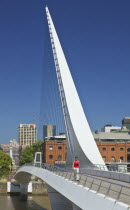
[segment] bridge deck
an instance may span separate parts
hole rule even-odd
[[[125,182],[113,179],[112,179],[101,177],[97,176],[99,177],[96,176],[96,177],[105,181],[111,182],[116,184],[123,185],[123,186],[130,187],[130,183]],[[94,178],[95,176],[90,175]]]
[[[73,170],[63,169],[52,166],[49,166],[43,165],[42,168],[40,167],[25,165],[18,170],[15,176],[16,180],[21,181],[19,180],[26,178],[27,180],[27,175],[22,177],[22,173],[32,174],[42,179],[43,180],[53,188],[69,199],[73,201],[72,202],[76,203],[80,206],[87,206],[88,204],[88,199],[90,194],[94,196],[95,193],[95,199],[101,197],[105,199],[101,200],[104,202],[103,200],[109,200],[109,198],[113,198],[113,205],[119,201],[123,203],[127,206],[126,209],[130,208],[130,183],[114,180],[102,177],[93,176],[93,175],[84,174],[80,174],[79,181],[75,181],[75,175]],[[80,205],[78,204],[79,200],[76,199],[75,196],[78,191],[73,192],[74,188],[75,190],[79,189],[83,196],[88,196],[88,197],[86,197],[87,203],[80,203]],[[69,191],[74,193],[75,194],[68,193],[66,195],[66,191],[67,187],[71,187]],[[76,185],[74,184],[72,183],[76,183]],[[77,185],[77,189],[75,188]],[[93,205],[92,203],[89,205]]]
[[[80,185],[81,185],[102,194],[115,199],[118,201],[122,202],[129,205],[130,207],[130,183],[122,182],[123,181],[114,180],[102,177],[98,177],[85,174],[80,174],[80,176],[79,181],[75,181],[74,174],[74,172],[68,173],[70,172],[60,172],[56,171],[58,172],[53,172],[55,173],[79,184]]]

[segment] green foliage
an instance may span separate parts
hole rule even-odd
[[[20,157],[20,165],[24,165],[22,164],[33,162],[33,154],[32,147],[27,146],[22,152],[21,156]]]
[[[31,146],[27,146],[22,152],[20,158],[20,165],[22,165],[26,163],[30,163],[34,161],[34,157],[36,152],[40,152],[42,149],[43,141],[37,141],[36,143]]]
[[[119,140],[119,142],[123,142],[123,140]]]
[[[4,152],[0,150],[0,177],[2,178],[4,176],[8,175],[11,169],[12,161],[12,160],[9,155],[5,154]]]
[[[40,140],[41,141],[38,141],[34,144],[31,146],[33,151],[33,153],[35,156],[35,152],[39,152],[43,149],[42,148],[44,141]]]

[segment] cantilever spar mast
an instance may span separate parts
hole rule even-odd
[[[55,28],[49,11],[47,5],[46,7],[46,12],[49,30],[50,37],[52,48],[55,65],[60,95],[65,125],[67,138],[67,164],[71,164],[75,156],[78,156],[80,160],[81,166],[82,168],[89,167],[95,167],[95,164],[101,164],[105,166],[105,164],[101,156],[94,139],[88,123],[82,106],[73,80],[63,51],[58,37]]]

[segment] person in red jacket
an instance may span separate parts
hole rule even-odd
[[[79,173],[80,163],[77,156],[76,158],[75,156],[75,160],[73,162],[73,166],[75,179],[77,181],[79,181]]]

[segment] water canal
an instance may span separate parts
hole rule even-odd
[[[20,196],[16,196],[4,195],[5,196],[0,196],[0,210],[51,210],[50,203],[49,199],[47,195],[42,195],[38,196],[36,195],[30,196],[29,194],[28,199],[27,201],[22,201],[20,200]]]

